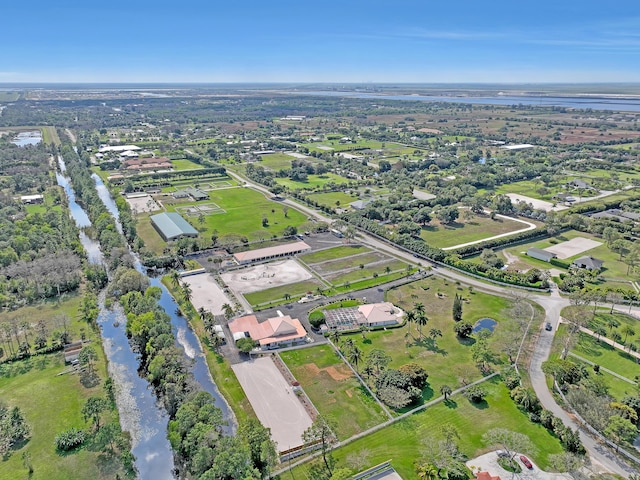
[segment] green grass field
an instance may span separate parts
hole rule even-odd
[[[358,268],[347,272],[343,272],[333,275],[330,274],[323,277],[334,285],[341,285],[347,282],[351,283],[371,278],[376,274],[379,276],[387,273],[387,266],[390,272],[402,271],[406,270],[407,264],[398,260],[389,260],[389,261],[371,266],[362,269]]]
[[[320,346],[283,352],[280,355],[311,400],[321,414],[339,421],[336,433],[339,439],[345,439],[385,421],[387,417],[381,408],[358,381],[349,368],[345,365],[331,346],[326,344]]]
[[[295,297],[303,295],[309,291],[315,292],[318,287],[324,287],[319,281],[313,279],[286,285],[280,286],[255,292],[244,294],[245,299],[253,306],[277,300],[284,298],[285,294],[289,294],[291,297]]]
[[[191,170],[204,168],[202,166],[190,160],[184,159],[180,159],[176,160],[170,160],[175,170]]]
[[[573,350],[578,355],[632,380],[638,375],[640,375],[640,368],[633,357],[626,352],[619,350],[584,333],[579,333],[579,337],[578,342]]]
[[[298,190],[311,189],[325,185],[329,183],[340,184],[348,183],[350,180],[341,176],[331,173],[326,173],[322,175],[308,175],[308,180],[305,182],[294,181],[287,178],[277,178],[275,179],[277,183],[292,190]]]
[[[282,236],[284,229],[288,226],[298,226],[306,221],[306,216],[293,208],[289,208],[286,218],[282,206],[266,198],[260,193],[248,188],[235,188],[231,189],[212,190],[209,194],[211,199],[207,203],[213,202],[227,212],[223,214],[205,215],[203,224],[199,224],[198,217],[184,217],[196,228],[200,231],[200,237],[209,240],[215,229],[220,237],[227,234],[236,234],[246,236],[251,241],[271,238],[273,236]],[[161,252],[166,244],[150,223],[149,215],[140,215],[137,229],[146,246],[156,252]],[[168,211],[175,211],[176,207],[198,205],[194,202],[166,201],[164,204]],[[268,218],[268,226],[262,226],[263,215]]]
[[[315,193],[308,195],[309,200],[317,202],[318,204],[333,208],[337,206],[336,202],[340,202],[340,206],[344,208],[354,201],[358,200],[358,196],[354,195],[350,195],[343,192],[330,192],[326,193]]]
[[[525,224],[511,220],[500,218],[493,220],[489,216],[480,215],[474,216],[471,220],[449,225],[442,225],[437,220],[433,220],[432,224],[422,229],[420,236],[431,246],[439,248],[444,248],[479,240],[493,236],[516,231],[526,228]]]
[[[612,338],[612,333],[615,332],[619,333],[623,341],[627,344],[639,341],[640,339],[640,325],[637,319],[623,313],[618,312],[610,313],[610,309],[599,309],[591,322],[589,322],[588,328],[593,329],[597,326],[604,328],[606,331],[605,337]],[[624,328],[628,326],[635,330],[635,335],[625,335]]]
[[[17,92],[7,91],[3,91],[1,92],[0,93],[0,102],[13,102],[19,99],[21,93]]]
[[[371,251],[368,247],[357,245],[345,245],[318,251],[300,256],[301,260],[305,263],[310,264],[314,264],[350,256]]]
[[[295,158],[289,155],[278,153],[275,154],[261,155],[261,161],[257,164],[263,166],[273,171],[277,171],[283,169],[291,169],[291,163]]]
[[[416,479],[415,460],[422,457],[422,452],[435,442],[442,440],[442,427],[446,425],[453,426],[460,433],[459,448],[468,458],[473,458],[487,451],[489,446],[482,441],[482,435],[491,429],[498,426],[527,435],[536,448],[536,452],[526,452],[542,469],[549,470],[548,455],[562,451],[559,441],[539,424],[534,424],[529,421],[527,415],[521,412],[510,398],[508,391],[500,379],[496,378],[482,384],[488,393],[486,403],[476,406],[460,395],[453,396],[447,404],[442,402],[399,422],[349,444],[334,451],[334,456],[338,462],[338,467],[348,466],[349,457],[364,458],[368,467],[390,460],[392,465],[405,480]],[[293,471],[295,478],[305,478],[304,472],[307,468],[303,465]]]

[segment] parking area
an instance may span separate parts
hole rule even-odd
[[[527,469],[518,458],[519,454],[515,456],[516,460],[522,468],[522,472],[518,473],[509,472],[501,467],[498,463],[498,451],[493,451],[470,460],[465,463],[472,471],[474,475],[481,471],[490,473],[493,476],[498,476],[503,479],[511,479],[542,480],[572,480],[571,476],[566,474],[546,472],[542,470],[532,461],[532,469]]]
[[[303,445],[302,433],[311,426],[312,420],[303,405],[271,359],[267,357],[261,357],[233,365],[232,367],[258,418],[264,426],[271,429],[272,439],[277,443],[279,452]]]

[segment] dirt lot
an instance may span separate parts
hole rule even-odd
[[[151,212],[156,211],[162,209],[149,194],[144,196],[136,196],[131,198],[127,197],[126,200],[134,214],[147,212]]]
[[[523,201],[527,203],[531,203],[535,209],[538,209],[546,211],[550,211],[552,210],[557,211],[567,209],[568,207],[562,205],[558,205],[557,204],[555,208],[552,203],[542,200],[537,199],[522,195],[513,193],[508,193],[507,195],[515,204],[519,201]]]
[[[222,274],[221,276],[224,281],[233,291],[241,294],[246,293],[254,292],[280,286],[300,282],[312,278],[312,275],[294,260],[290,259],[288,260],[280,261],[251,266]]]
[[[202,274],[194,275],[183,277],[182,281],[188,284],[193,292],[192,303],[196,310],[200,309],[201,307],[215,315],[223,315],[223,310],[222,306],[226,303],[232,304],[210,274],[204,273]]]
[[[577,237],[567,241],[546,248],[545,250],[556,254],[559,259],[566,259],[600,246],[602,243],[597,241],[581,237]]]
[[[278,445],[278,451],[288,450],[303,444],[302,435],[305,430],[311,426],[312,420],[290,386],[269,357],[262,357],[234,365],[232,367],[256,414],[263,425],[271,430],[272,438]]]

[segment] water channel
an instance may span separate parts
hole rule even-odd
[[[173,454],[166,436],[168,417],[163,407],[154,394],[147,381],[138,375],[138,357],[132,350],[125,333],[126,317],[121,307],[117,305],[110,309],[104,307],[104,291],[100,296],[100,312],[98,318],[105,353],[109,361],[109,372],[117,387],[116,401],[123,430],[129,431],[132,439],[132,451],[136,458],[135,464],[140,479],[158,480],[173,479]],[[159,278],[150,278],[151,285],[161,288],[162,295],[159,303],[170,317],[177,339],[177,344],[191,361],[191,370],[200,387],[214,396],[216,406],[220,407],[227,424],[223,431],[227,434],[234,434],[236,430],[235,417],[211,378],[200,342],[185,318],[178,315],[177,305]],[[69,178],[61,173],[56,173],[57,182],[66,192],[71,215],[80,229],[92,225],[86,213],[77,202]],[[122,232],[116,205],[107,188],[98,176],[93,175],[100,198],[116,220],[118,230]],[[87,253],[90,262],[101,263],[103,259],[99,244],[90,238],[81,229],[80,240]],[[138,258],[134,255],[136,267],[141,273],[147,275]],[[59,156],[58,161],[61,172],[67,171],[63,158]]]

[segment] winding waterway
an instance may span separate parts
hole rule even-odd
[[[157,480],[174,479],[173,453],[166,435],[169,418],[162,405],[155,396],[148,382],[138,374],[138,356],[131,348],[125,333],[126,317],[121,307],[117,305],[109,309],[104,306],[105,292],[100,295],[100,312],[98,318],[105,353],[108,359],[109,373],[117,386],[116,401],[123,430],[130,432],[132,440],[132,452],[136,458],[135,464],[140,479]],[[202,389],[212,394],[216,404],[222,411],[227,424],[224,430],[226,434],[235,434],[236,422],[233,413],[219,392],[209,372],[201,345],[185,318],[175,314],[179,308],[159,278],[150,278],[151,285],[160,287],[162,291],[160,304],[170,317],[179,345],[190,360],[191,371]],[[59,155],[58,162],[61,173],[56,173],[57,182],[66,192],[71,216],[80,229],[92,226],[86,213],[78,203],[69,178],[65,175],[66,167],[63,158]],[[116,220],[117,229],[122,232],[117,207],[107,188],[99,177],[93,175],[100,198]],[[90,238],[81,230],[80,241],[87,252],[89,261],[93,263],[102,263],[104,259],[98,243]],[[147,275],[138,258],[134,255],[136,267],[141,273]]]

